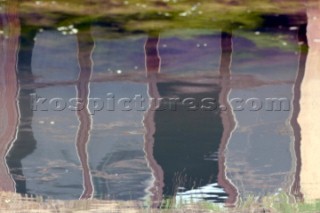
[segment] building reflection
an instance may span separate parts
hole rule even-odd
[[[258,158],[253,152],[257,150],[272,153],[276,148],[263,149],[265,141],[250,152],[236,153],[245,146],[234,147],[228,150],[231,155],[226,155],[227,148],[236,127],[236,117],[232,112],[229,101],[232,88],[231,64],[233,51],[231,32],[223,32],[218,38],[221,44],[221,54],[219,72],[217,76],[211,73],[208,77],[164,79],[162,75],[167,70],[161,70],[161,59],[159,51],[160,34],[149,34],[144,47],[146,72],[147,92],[150,105],[144,114],[133,115],[114,114],[115,119],[106,114],[100,117],[91,115],[88,105],[93,71],[93,61],[92,56],[95,45],[90,27],[79,28],[77,36],[77,58],[80,70],[77,79],[39,84],[35,80],[31,65],[37,30],[21,20],[21,36],[18,40],[20,30],[18,17],[2,15],[1,27],[10,28],[8,39],[1,35],[1,48],[0,65],[6,68],[0,70],[1,125],[0,140],[0,157],[7,159],[0,162],[0,189],[24,194],[29,193],[22,161],[36,150],[38,144],[34,135],[33,122],[36,113],[31,110],[31,95],[40,87],[54,87],[42,93],[55,94],[55,86],[75,86],[77,98],[83,100],[80,111],[68,112],[68,116],[78,118],[79,123],[76,135],[71,134],[76,144],[76,151],[81,165],[74,170],[81,170],[82,178],[76,177],[76,172],[65,179],[69,188],[83,188],[82,193],[76,196],[87,200],[94,196],[106,198],[113,193],[121,199],[128,199],[129,195],[122,192],[129,189],[133,182],[138,180],[140,183],[132,189],[142,190],[133,194],[140,198],[142,193],[151,196],[154,206],[159,206],[163,198],[175,196],[183,200],[208,200],[221,203],[234,204],[240,195],[239,189],[243,180],[247,188],[258,194],[257,187],[261,192],[261,177],[265,178],[272,173],[279,176],[265,187],[268,192],[282,184],[284,179],[290,176],[292,160],[288,154],[285,158],[286,164],[281,168],[276,168],[268,156],[260,159],[259,165],[248,165]],[[299,69],[294,88],[294,110],[291,121],[294,131],[296,156],[297,160],[295,181],[291,191],[299,198],[312,199],[319,198],[317,187],[320,183],[311,174],[319,175],[315,165],[318,161],[312,150],[320,149],[316,141],[317,126],[312,118],[317,116],[317,107],[310,107],[319,104],[315,101],[318,88],[318,69],[319,46],[314,30],[318,30],[315,20],[309,26],[310,48],[307,61],[305,51],[306,39],[304,26],[300,27],[299,35],[300,51],[300,60]],[[135,122],[141,122],[141,115],[145,132],[131,131],[133,127],[122,126],[112,140],[109,132],[104,132],[96,138],[92,139],[93,125],[94,121],[101,125],[123,122],[127,122],[131,119]],[[205,99],[210,98],[217,101],[216,106],[221,105],[228,110],[208,110],[190,107],[181,101],[192,97],[195,103],[200,104]],[[255,128],[248,125],[252,132],[245,128],[239,129],[238,134],[242,136],[254,132],[259,140],[260,133],[270,135],[271,131],[263,132],[265,127],[259,122]],[[255,172],[263,166],[271,169],[252,177],[246,176],[245,171]],[[138,142],[127,149],[128,141],[136,133],[135,141],[144,141],[142,152]],[[60,192],[57,181],[43,190],[44,194],[56,190]],[[112,82],[108,85],[100,85],[97,90],[114,89],[119,82]],[[272,140],[288,142],[289,135],[278,137],[277,132]],[[289,143],[277,148],[284,153],[291,147]],[[138,91],[138,85],[131,85],[121,92],[128,94],[128,90],[133,88]],[[236,157],[253,157],[245,162],[237,161]],[[82,183],[78,185],[69,184],[73,178]],[[310,10],[310,17],[316,17],[320,13]],[[149,175],[148,171],[153,174],[151,183],[147,186]],[[108,143],[98,144],[99,140],[103,140],[108,137]],[[139,167],[133,168],[131,162],[139,162]],[[273,124],[270,120],[267,128],[274,128]],[[264,114],[263,121],[265,125],[268,115]],[[276,122],[280,123],[284,121],[284,116]],[[125,141],[121,147],[115,143]],[[89,145],[96,143],[89,152]],[[118,174],[122,175],[122,183],[118,178]],[[252,121],[247,116],[244,122]],[[130,177],[137,172],[141,172],[135,177]],[[277,180],[278,185],[270,187]],[[115,186],[111,191],[109,185]],[[284,92],[290,87],[286,85]],[[251,117],[253,122],[257,117]],[[32,159],[37,159],[37,154]],[[57,158],[53,154],[52,159]],[[100,153],[95,156],[96,151]],[[140,189],[146,187],[145,191]]]

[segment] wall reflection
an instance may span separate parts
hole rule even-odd
[[[319,5],[313,6],[315,7],[308,8],[307,12],[308,18],[307,35],[309,48],[306,62],[305,73],[304,73],[300,88],[300,111],[298,117],[298,123],[300,126],[301,131],[300,154],[301,166],[298,170],[298,174],[300,185],[300,191],[305,201],[315,200],[320,198],[320,173],[318,167],[320,160],[316,150],[320,150],[319,136],[320,126],[316,119],[320,117],[320,102],[318,96],[320,89],[320,74],[319,69],[320,65],[319,61],[320,53],[319,32],[320,28],[319,21],[320,14]],[[298,79],[297,83],[299,83]]]

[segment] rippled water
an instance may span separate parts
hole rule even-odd
[[[259,25],[244,30],[241,23],[233,23],[231,28],[225,21],[210,29],[206,27],[188,27],[175,20],[182,29],[135,30],[131,31],[121,28],[115,20],[85,19],[81,24],[69,14],[46,13],[48,17],[22,10],[31,6],[26,3],[19,13],[15,4],[6,4],[1,7],[0,36],[0,157],[0,189],[59,199],[84,199],[151,200],[158,204],[165,197],[176,197],[186,202],[202,200],[232,204],[249,196],[262,196],[282,191],[300,199],[319,199],[320,175],[315,166],[319,159],[315,153],[319,146],[317,141],[319,128],[316,122],[319,104],[316,95],[319,90],[319,41],[320,11],[315,7],[301,10],[295,13],[271,14],[259,14]],[[63,24],[56,20],[69,20],[70,24]],[[42,5],[46,2],[37,1],[35,5]],[[76,98],[81,101],[76,109]]]

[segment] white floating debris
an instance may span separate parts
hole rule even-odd
[[[59,31],[63,31],[67,29],[67,27],[63,26],[59,27],[56,29]]]
[[[260,35],[261,34],[258,30],[257,32],[256,30],[255,35]]]
[[[116,70],[117,74],[121,74],[122,72],[122,70],[117,70],[117,72]]]
[[[203,46],[206,47],[207,47],[207,43],[204,43]]]
[[[284,46],[287,46],[289,44],[286,42],[282,42],[283,47]]]
[[[70,31],[74,34],[77,34],[78,33],[78,29],[75,28]]]
[[[199,48],[201,45],[199,44],[195,45]]]
[[[50,121],[50,124],[53,125],[56,123],[54,121]]]
[[[298,30],[298,27],[296,26],[292,26],[288,29],[291,31],[295,31]]]
[[[178,15],[184,17],[188,15],[188,13],[186,12],[182,12],[184,13],[181,13]]]

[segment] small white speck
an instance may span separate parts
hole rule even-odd
[[[134,69],[137,70],[138,68],[138,66],[135,66]]]
[[[167,44],[163,44],[162,47],[165,48],[167,47]]]
[[[255,35],[260,35],[261,34],[258,30],[257,32],[256,30]]]
[[[41,27],[39,30],[39,32],[43,32],[44,31]]]
[[[63,35],[67,35],[67,32],[65,31],[62,32]]]
[[[287,46],[288,45],[287,42],[282,42],[283,47],[284,46]]]
[[[122,70],[117,70],[117,72],[116,70],[117,74],[121,74],[122,72]]]
[[[56,123],[53,121],[51,121],[50,124],[53,125]]]
[[[298,27],[296,26],[292,26],[288,29],[291,31],[299,30],[298,29]]]
[[[44,124],[45,122],[41,120],[40,122],[39,120],[39,124]]]
[[[199,48],[201,45],[199,44],[195,45]]]
[[[203,46],[206,47],[207,47],[207,43],[204,43]]]

